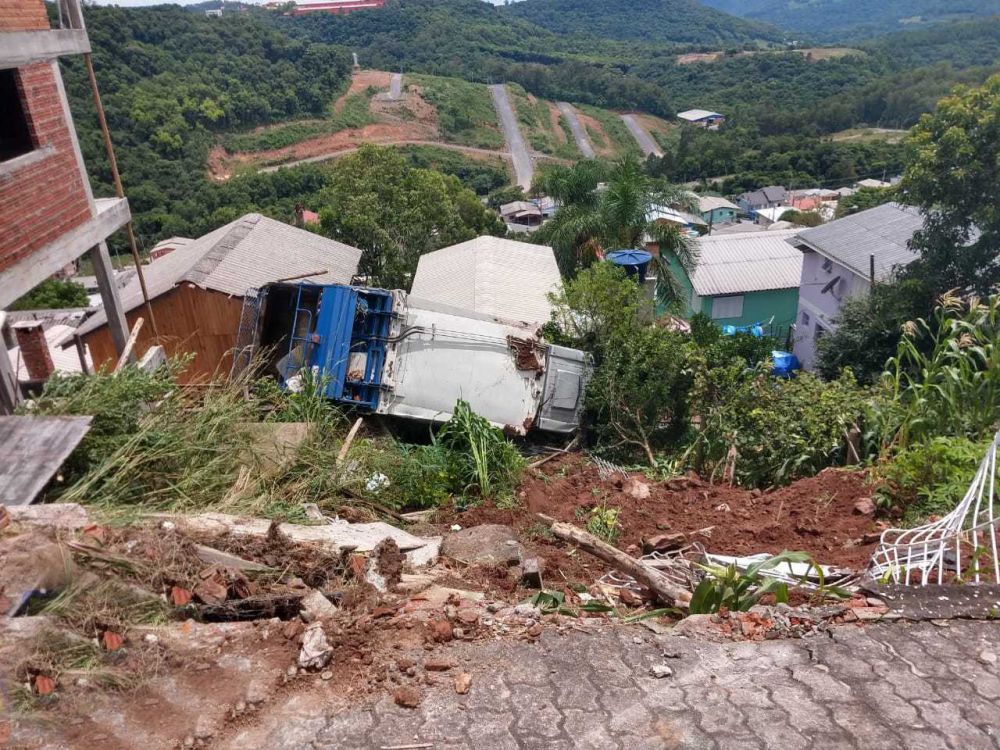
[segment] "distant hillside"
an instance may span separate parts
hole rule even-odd
[[[525,0],[506,7],[505,12],[560,34],[576,34],[622,40],[640,40],[647,42],[696,44],[713,46],[738,45],[756,41],[780,42],[785,35],[771,24],[743,20],[707,7],[694,0]]]
[[[701,0],[704,6],[749,19],[767,22],[814,39],[824,41],[839,41],[874,36],[942,22],[989,16],[1000,13],[1000,4],[995,0]]]

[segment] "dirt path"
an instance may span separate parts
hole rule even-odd
[[[506,152],[452,144],[438,141],[424,140],[409,140],[379,141],[377,145],[387,146],[418,145],[437,147],[475,155],[497,157],[507,160],[511,160],[511,154]],[[259,171],[263,173],[272,173],[282,168],[320,162],[335,159],[356,152],[360,146],[350,147],[307,158],[261,168]]]
[[[662,156],[662,151],[657,145],[655,141],[632,114],[622,114],[621,118],[635,139],[639,146],[645,156],[653,155]]]
[[[585,130],[580,122],[576,111],[570,103],[564,102],[558,102],[557,106],[566,119],[578,147],[585,158],[594,158],[596,155]]]
[[[533,166],[532,159],[519,128],[516,116],[510,101],[505,85],[501,84],[494,84],[489,87],[514,167],[516,183],[527,191],[531,186],[533,175]]]

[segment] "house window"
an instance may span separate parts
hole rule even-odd
[[[743,307],[744,299],[743,295],[730,296],[713,298],[711,316],[714,319],[719,319],[741,317],[743,313]]]
[[[810,322],[810,317],[807,311],[801,311],[801,321],[802,325],[807,326]]]
[[[829,259],[825,259],[822,265],[823,270],[828,273],[832,272],[833,266],[833,262]]]
[[[821,339],[828,333],[828,330],[817,324],[815,329],[814,336],[814,341],[818,344]]]
[[[18,86],[17,73],[15,69],[0,70],[0,161],[5,161],[29,152],[35,148],[28,123],[23,100]]]

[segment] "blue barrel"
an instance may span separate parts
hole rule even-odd
[[[778,377],[790,378],[796,370],[801,369],[801,364],[795,355],[791,353],[776,350],[771,352],[773,364],[772,374]]]
[[[609,252],[605,256],[608,261],[616,265],[623,267],[628,275],[634,277],[640,282],[644,282],[646,278],[646,274],[649,264],[652,259],[652,255],[648,251],[635,249],[622,249]]]

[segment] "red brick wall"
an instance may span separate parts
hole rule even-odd
[[[0,227],[4,228],[0,241],[0,272],[91,218],[89,205],[72,146],[72,135],[65,118],[51,64],[43,62],[18,69],[19,83],[31,132],[37,148],[51,146],[55,151],[40,161],[35,161],[13,172],[0,172]],[[14,7],[33,5],[22,0],[14,0]],[[3,0],[5,13],[8,0]]]
[[[17,31],[46,29],[50,27],[43,0],[1,0],[0,5],[0,31]]]

